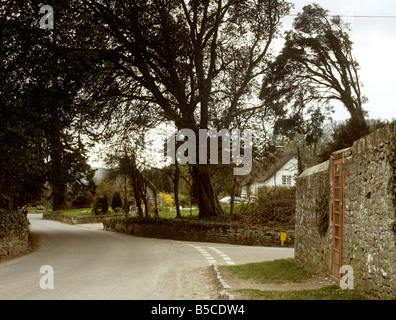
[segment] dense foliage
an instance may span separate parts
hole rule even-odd
[[[106,214],[108,212],[109,208],[108,200],[106,195],[104,195],[104,196],[96,198],[93,206],[93,210],[96,215]]]
[[[251,224],[271,226],[282,226],[290,229],[294,229],[295,221],[296,199],[296,187],[281,187],[271,188],[261,187],[257,193],[257,207],[247,214],[241,217],[241,220]]]
[[[10,235],[19,235],[23,233],[28,231],[29,227],[29,221],[25,217],[20,211],[14,211],[10,210],[0,209],[0,239],[6,237]]]
[[[73,201],[84,196],[89,191],[94,192],[92,181],[93,172],[87,164],[87,152],[84,136],[90,126],[95,126],[95,121],[99,116],[99,105],[92,104],[95,88],[102,83],[104,73],[103,58],[90,49],[91,42],[86,39],[97,39],[99,26],[94,26],[94,22],[86,11],[80,10],[81,2],[77,0],[48,1],[55,11],[56,28],[52,30],[44,30],[39,27],[39,12],[42,2],[36,1],[16,1],[2,2],[0,6],[0,124],[0,206],[13,209],[37,198],[44,183],[48,182],[52,192],[52,205],[55,210],[64,208],[67,201]]]
[[[333,109],[333,103],[338,103],[345,107],[351,117],[335,138],[337,148],[344,146],[349,146],[356,140],[368,134],[368,126],[365,119],[366,113],[363,106],[368,100],[363,94],[359,73],[360,67],[353,53],[353,43],[350,38],[348,25],[338,16],[331,16],[328,11],[316,4],[304,6],[303,12],[298,14],[294,21],[292,29],[286,34],[284,47],[280,53],[270,65],[264,78],[260,97],[268,104],[277,106],[279,112],[287,115],[286,119],[281,119],[276,124],[275,129],[284,135],[293,132],[304,133],[308,143],[316,143],[323,133],[321,125],[326,118],[325,114]],[[309,126],[304,126],[304,119],[306,111],[311,108],[313,110]]]
[[[111,206],[114,211],[120,211],[122,208],[122,201],[121,196],[119,192],[114,192],[113,198],[112,199]]]

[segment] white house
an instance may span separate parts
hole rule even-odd
[[[269,187],[274,187],[279,186],[290,187],[295,186],[297,175],[298,177],[298,156],[297,149],[292,149],[279,152],[279,155],[275,156],[269,164],[259,164],[253,165],[252,173],[243,180],[242,187],[241,197],[247,198],[250,194],[254,196],[259,188],[264,186]]]

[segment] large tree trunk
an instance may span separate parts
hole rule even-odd
[[[230,216],[232,216],[234,212],[233,213],[234,209],[235,193],[236,190],[237,180],[236,176],[234,176],[233,181],[232,189],[231,193],[230,210]]]
[[[50,178],[49,178],[52,191],[52,203],[53,211],[62,210],[67,209],[66,196],[67,188],[65,179],[65,175],[63,163],[63,149],[61,139],[59,133],[55,132],[52,136],[50,140],[50,155],[51,159],[50,168],[51,166]]]
[[[181,215],[179,203],[179,183],[180,177],[179,166],[176,157],[175,158],[175,167],[174,186],[174,194],[175,200],[176,214],[176,218],[181,218]]]
[[[53,210],[54,211],[67,209],[66,196],[66,187],[64,183],[60,182],[59,182],[52,186]]]
[[[129,174],[131,181],[133,189],[133,192],[139,217],[141,217],[142,218],[144,214],[143,213],[142,204],[143,198],[141,194],[139,183],[136,171],[134,167],[130,172]]]
[[[208,173],[203,166],[197,165],[192,165],[192,175],[194,187],[194,193],[196,198],[198,202],[199,212],[199,218],[212,218],[218,216],[222,213],[221,207],[218,201],[215,197],[209,174]]]
[[[158,205],[158,194],[157,190],[153,190],[154,194],[154,215],[155,213],[154,217],[156,218],[159,218]]]

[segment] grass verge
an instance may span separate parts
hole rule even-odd
[[[272,261],[231,266],[223,266],[223,268],[231,272],[240,278],[246,280],[253,280],[259,283],[275,283],[296,282],[300,282],[307,279],[313,275],[311,272],[295,264],[292,259],[281,259]]]
[[[285,283],[297,283],[308,279],[314,275],[314,273],[299,266],[295,263],[293,259],[281,259],[277,260],[257,263],[251,263],[242,265],[226,266],[221,267],[237,277],[244,280],[252,280],[257,283],[267,284],[272,283],[278,284]],[[303,290],[271,291],[266,291],[250,288],[236,290],[251,300],[368,300],[367,296],[360,293],[355,290],[343,290],[334,284],[317,289]]]

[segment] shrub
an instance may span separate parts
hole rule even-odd
[[[121,197],[119,192],[115,192],[113,196],[113,197],[111,205],[112,209],[117,212],[121,210],[122,208],[122,202]]]
[[[122,210],[128,212],[132,209],[131,208],[137,207],[136,206],[136,202],[133,198],[132,200],[127,200],[125,204],[125,201],[122,207]]]
[[[257,193],[257,206],[252,209],[249,213],[242,218],[246,222],[251,224],[273,226],[281,224],[294,229],[294,223],[296,204],[296,199],[295,197],[296,191],[295,187],[275,187],[277,188],[261,187]]]
[[[163,209],[169,209],[169,208],[174,206],[174,200],[170,194],[166,193],[164,193],[160,192],[159,196],[160,208]]]
[[[179,194],[179,205],[183,207],[190,207],[191,203],[191,201],[190,197],[182,194]]]
[[[106,214],[108,211],[108,204],[107,197],[105,196],[101,197],[97,197],[95,200],[93,207],[94,214],[97,215]]]
[[[103,214],[106,214],[108,212],[109,206],[108,200],[106,195],[103,197],[104,199],[102,203],[102,208]]]
[[[21,234],[28,231],[29,227],[29,222],[21,212],[17,211],[11,211],[3,209],[0,209],[0,238],[6,237],[12,234]]]

